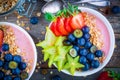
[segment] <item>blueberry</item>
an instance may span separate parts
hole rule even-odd
[[[95,57],[93,53],[89,53],[88,55],[87,53],[87,59],[90,61],[94,60]]]
[[[96,57],[102,57],[103,53],[101,50],[97,50],[95,53]]]
[[[82,31],[85,33],[89,33],[90,30],[88,26],[86,26],[82,28]]]
[[[94,60],[91,62],[91,66],[94,68],[98,68],[100,66],[100,62],[98,60]]]
[[[2,53],[0,50],[0,57]]]
[[[5,73],[4,72],[0,70],[0,80],[2,80],[2,78],[4,78]]]
[[[74,45],[73,46],[73,47],[78,53],[80,49],[78,46]]]
[[[79,62],[83,64],[86,64],[87,62],[87,61],[86,57],[82,56],[81,55]]]
[[[14,80],[23,80],[18,76],[14,78],[12,79]]]
[[[84,46],[85,44],[85,39],[83,38],[79,38],[77,41],[78,45],[80,46]]]
[[[22,59],[20,55],[16,55],[14,56],[13,57],[13,61],[17,61],[15,62],[19,63],[23,60]]]
[[[9,68],[9,62],[4,62],[3,68],[6,70],[10,69]]]
[[[8,51],[9,49],[9,45],[6,43],[5,42],[2,46],[2,51]]]
[[[56,76],[53,76],[51,80],[62,80],[60,76],[58,75],[54,75]]]
[[[75,42],[76,39],[74,35],[73,34],[69,34],[68,36],[68,40],[71,42]]]
[[[69,40],[65,40],[64,39],[63,44],[67,46],[71,45],[71,42]]]
[[[90,34],[88,33],[86,33],[82,36],[87,40],[89,40],[90,36]]]
[[[6,61],[11,61],[13,57],[12,54],[8,53],[9,54],[5,54],[4,59]]]
[[[88,50],[84,48],[82,48],[79,52],[80,56],[86,56],[88,54]]]
[[[118,6],[113,6],[111,10],[113,14],[114,13],[115,14],[120,13],[120,7]]]
[[[19,75],[21,71],[19,68],[15,68],[17,69],[12,69],[12,74],[17,75]]]
[[[12,80],[12,77],[10,75],[6,75],[4,78],[4,80]]]
[[[89,41],[88,40],[85,44],[85,48],[90,48],[92,45],[93,44]]]
[[[2,67],[4,63],[1,59],[0,62],[0,67]]]
[[[30,19],[30,23],[33,24],[37,24],[39,20],[38,17],[31,17]]]
[[[81,70],[86,71],[90,69],[90,65],[87,63],[85,63],[84,66],[85,67]]]
[[[19,65],[19,69],[21,70],[25,70],[27,66],[28,65],[24,62],[20,62]]]

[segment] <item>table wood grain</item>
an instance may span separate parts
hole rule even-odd
[[[111,24],[115,34],[115,42],[116,46],[112,57],[108,64],[107,64],[105,68],[110,68],[110,69],[114,68],[118,70],[119,68],[120,70],[120,14],[111,14],[111,13],[107,15],[106,15],[102,12],[101,12],[109,21]],[[36,25],[34,25],[30,24],[29,19],[30,18],[26,18],[24,17],[18,20],[21,22],[22,20],[25,24],[25,26],[21,28],[24,28],[32,37],[35,43],[37,43],[42,40],[44,39],[45,31],[46,24],[47,25],[49,25],[49,21],[48,23],[44,18],[43,14],[41,14],[41,16],[39,18],[39,23]],[[39,72],[43,69],[47,69],[46,70],[50,71],[50,70],[54,72],[54,73],[55,76],[55,73],[58,74],[62,75],[62,77],[66,77],[68,78],[62,80],[77,80],[79,79],[84,80],[88,80],[88,78],[90,77],[84,78],[75,77],[69,78],[72,76],[64,75],[62,74],[64,73],[59,73],[56,69],[55,67],[49,68],[48,68],[47,64],[48,63],[43,61],[43,56],[41,52],[41,48],[37,47],[37,49],[38,55],[37,53],[38,58],[37,60],[39,65],[41,68],[34,72],[33,77],[32,75],[31,80],[44,80],[45,75],[43,75]],[[6,21],[4,22],[9,22],[17,24],[18,19],[15,13],[11,13],[11,14],[4,16],[0,17],[0,22]],[[46,3],[42,0],[38,0],[38,2],[37,6],[34,11],[32,16],[36,16],[37,13],[41,12],[41,7]],[[111,2],[111,6],[109,7],[115,6],[113,5],[117,5],[120,6],[120,0],[110,0]],[[92,78],[90,79],[89,80],[96,80],[95,78],[95,74],[90,76]],[[90,7],[98,10],[100,9],[95,7],[94,7]],[[47,76],[46,80],[50,80],[47,74]],[[98,73],[100,72],[96,73],[96,74],[100,74]],[[53,74],[49,74],[49,75],[53,75]],[[27,29],[29,28],[30,30]]]

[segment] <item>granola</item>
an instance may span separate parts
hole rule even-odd
[[[0,13],[2,13],[6,12],[15,6],[18,0],[0,0]]]

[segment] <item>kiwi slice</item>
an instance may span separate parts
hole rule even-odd
[[[98,48],[94,45],[90,48],[90,51],[93,53],[95,53]]]
[[[24,72],[21,72],[20,77],[23,79],[27,79],[28,77],[28,73],[26,71],[22,71]]]
[[[16,69],[18,67],[18,63],[14,61],[10,61],[9,64],[9,68],[12,69]]]
[[[78,29],[76,29],[73,33],[73,34],[76,38],[80,38],[84,35],[83,34],[82,30]]]
[[[72,48],[71,48],[69,52],[69,53],[72,57],[76,57],[77,56],[77,52],[76,49]]]

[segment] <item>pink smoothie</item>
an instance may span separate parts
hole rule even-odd
[[[29,66],[31,67],[30,70],[31,71],[33,67],[34,63],[34,59],[35,55],[33,54],[35,54],[33,48],[33,47],[28,37],[21,31],[16,28],[12,27],[13,31],[14,31],[16,40],[16,44],[17,44],[21,51],[22,52],[26,53],[24,54],[26,55],[22,56],[24,60],[25,59],[28,61],[32,61]]]
[[[103,22],[104,21],[99,20],[101,19],[96,18],[96,25],[99,29],[101,32],[103,36],[104,45],[102,49],[102,51],[104,51],[105,55],[106,57],[108,53],[110,48],[110,36],[106,26]]]

